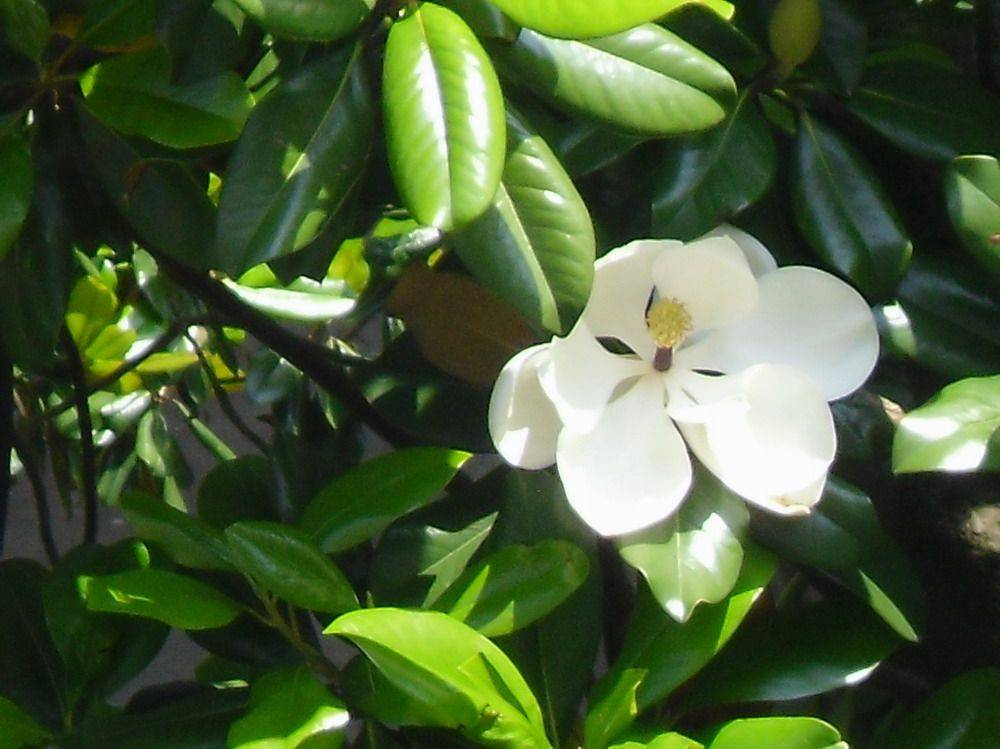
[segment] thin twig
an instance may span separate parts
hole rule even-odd
[[[89,386],[85,387],[88,397],[94,393],[107,388],[114,384],[125,375],[134,370],[156,353],[160,353],[178,337],[186,333],[188,328],[207,321],[204,316],[178,318],[174,321],[156,338],[137,355],[124,361],[110,373],[98,379]],[[60,414],[74,406],[74,399],[68,399],[47,410],[44,414],[44,418],[51,418]]]
[[[329,349],[311,342],[289,331],[255,309],[247,305],[218,281],[207,274],[190,269],[161,254],[157,259],[173,279],[208,305],[210,309],[230,319],[233,325],[245,330],[301,371],[318,385],[341,398],[369,428],[394,445],[411,445],[417,442],[414,436],[388,419],[370,403],[361,389],[342,366],[331,357]]]
[[[266,454],[270,451],[269,445],[242,419],[218,378],[214,370],[197,341],[192,336],[187,335],[188,340],[193,346],[201,367],[205,373],[215,396],[223,413],[240,433],[244,435],[261,453]]]
[[[96,481],[96,454],[93,438],[93,427],[89,407],[89,397],[82,360],[78,349],[68,329],[64,327],[61,334],[62,344],[66,352],[80,431],[81,447],[81,468],[82,492],[84,503],[84,523],[83,544],[93,543],[96,539],[97,531],[98,500]]]

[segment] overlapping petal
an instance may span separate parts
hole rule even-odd
[[[733,241],[743,253],[753,275],[758,278],[777,269],[777,263],[770,251],[757,239],[748,233],[738,228],[728,224],[723,224],[704,235],[704,237],[726,237]]]
[[[677,354],[678,364],[686,368],[733,372],[761,363],[790,365],[812,378],[828,400],[839,398],[853,391],[863,383],[875,365],[878,354],[878,335],[869,306],[855,290],[832,275],[814,268],[794,266],[781,268],[759,279],[759,304],[750,315],[707,336]]]
[[[557,411],[543,390],[538,377],[538,369],[549,359],[549,346],[544,344],[531,347],[520,352],[504,366],[493,389],[489,407],[488,423],[490,434],[499,454],[509,463],[522,468],[537,469],[548,467],[555,462],[557,440],[562,427]]]
[[[673,245],[662,248],[652,268],[652,274],[658,294],[663,298],[674,298],[683,303],[691,316],[694,332],[717,328],[746,316],[756,307],[758,295],[757,284],[743,253],[735,242],[727,237],[707,237],[685,244]]]
[[[653,374],[639,379],[632,388],[604,408],[592,430],[580,431],[567,427],[559,437],[557,456],[558,469],[570,504],[585,522],[598,533],[605,536],[621,535],[645,528],[671,515],[681,503],[691,483],[691,465],[683,440],[662,405],[664,396],[662,379]]]

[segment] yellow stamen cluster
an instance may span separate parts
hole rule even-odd
[[[666,298],[658,301],[647,311],[646,320],[650,333],[659,348],[674,348],[682,342],[692,329],[692,320],[685,304],[675,298]]]

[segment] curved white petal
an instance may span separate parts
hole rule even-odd
[[[568,428],[560,434],[557,453],[557,466],[570,504],[580,517],[600,535],[610,536],[634,532],[663,520],[674,512],[688,491],[691,480],[691,465],[684,443],[663,407],[663,386],[661,377],[652,375],[640,379],[632,389],[607,406],[592,430],[583,432]]]
[[[789,365],[808,375],[816,382],[827,399],[832,400],[853,392],[868,378],[878,358],[878,336],[873,316],[865,299],[850,286],[828,273],[805,266],[783,267],[759,279],[760,300],[755,310],[747,317],[712,333],[675,353],[675,363],[685,368],[735,372],[760,363]]]
[[[682,245],[667,247],[657,257],[652,271],[657,291],[662,298],[675,298],[684,303],[691,317],[694,332],[713,329],[744,317],[756,307],[758,298],[757,283],[743,253],[734,241],[726,237],[707,237]]]
[[[623,341],[642,358],[650,360],[655,352],[655,345],[649,334],[645,319],[647,303],[653,290],[652,269],[654,259],[666,248],[681,244],[672,240],[637,240],[609,252],[595,263],[595,276],[591,294],[581,319],[596,337],[614,337]]]
[[[754,276],[760,277],[777,269],[777,262],[771,253],[760,241],[750,234],[734,226],[727,224],[723,224],[707,233],[704,237],[727,237],[735,242],[744,255]]]
[[[696,400],[705,398],[700,404],[686,404],[689,418],[678,423],[690,447],[703,463],[731,489],[753,503],[782,514],[806,514],[818,498],[837,447],[832,415],[823,395],[809,377],[785,365],[759,365],[736,375],[715,378],[703,376],[703,389],[688,381],[686,389]],[[699,405],[704,411],[696,418]]]
[[[583,323],[579,323],[566,338],[554,338],[549,346],[548,359],[539,367],[539,377],[542,387],[556,409],[562,422],[578,430],[590,429],[595,423],[617,387],[625,380],[650,372],[650,364],[639,359],[613,354],[604,349]]]
[[[555,461],[557,439],[562,427],[557,411],[543,390],[538,378],[538,368],[549,360],[548,343],[522,350],[504,365],[493,390],[489,406],[488,423],[490,434],[499,454],[509,463],[526,469],[538,469],[552,465]]]

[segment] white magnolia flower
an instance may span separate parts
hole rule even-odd
[[[876,363],[879,341],[869,305],[854,289],[826,272],[801,266],[779,268],[767,249],[753,237],[733,227],[721,227],[697,241],[641,240],[613,250],[596,263],[593,292],[577,325],[568,336],[521,351],[506,364],[494,386],[488,423],[496,448],[509,463],[536,470],[556,463],[570,504],[586,523],[603,536],[630,533],[667,518],[677,509],[690,487],[692,472],[688,448],[727,486],[752,503],[783,516],[807,514],[820,497],[837,446],[829,401],[847,395],[862,384]],[[625,344],[633,354],[611,354],[608,339]]]

